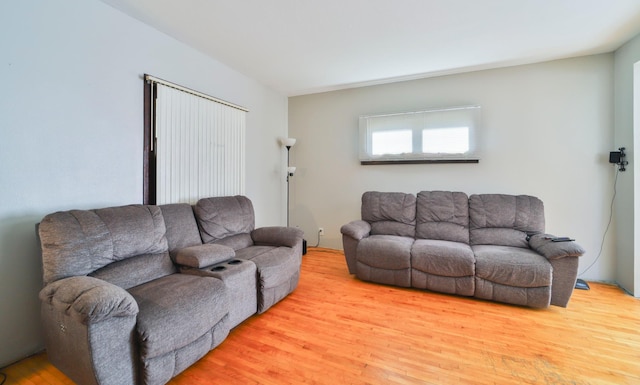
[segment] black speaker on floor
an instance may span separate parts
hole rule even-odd
[[[306,239],[303,239],[303,247],[302,254],[305,255],[306,255],[307,251],[307,243]]]
[[[577,289],[585,290],[589,290],[590,288],[587,282],[581,279],[577,279],[575,287]]]

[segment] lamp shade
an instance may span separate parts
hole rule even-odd
[[[296,141],[296,139],[294,138],[282,138],[281,141],[282,145],[286,147],[291,147],[295,145]]]

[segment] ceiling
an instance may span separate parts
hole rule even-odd
[[[640,32],[640,0],[179,0],[100,0],[254,79],[288,96],[405,80],[609,52],[613,51]]]

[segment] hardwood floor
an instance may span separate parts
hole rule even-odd
[[[303,270],[299,286],[295,292],[264,314],[252,317],[233,330],[221,345],[170,382],[171,385],[218,384],[572,384],[640,384],[640,302],[614,286],[592,283],[590,291],[576,290],[567,308],[553,307],[537,310],[411,289],[396,288],[362,282],[349,275],[341,251],[311,247],[303,260]],[[40,354],[2,370],[8,377],[6,384],[72,384],[69,380],[47,362],[45,354]]]

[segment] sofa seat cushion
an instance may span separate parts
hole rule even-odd
[[[411,253],[411,265],[413,269],[441,276],[454,277],[473,276],[475,271],[475,260],[473,252],[470,246],[464,243],[439,240],[418,239],[414,242]]]
[[[411,287],[411,282],[410,253],[414,239],[409,237],[386,235],[372,235],[372,236],[362,239],[357,246],[356,255],[356,276],[362,280],[404,287]]]
[[[140,354],[143,362],[177,350],[195,341],[213,329],[215,325],[229,313],[229,304],[225,285],[221,280],[211,277],[205,277],[183,274],[173,274],[130,289],[129,291],[138,303],[139,311],[136,329],[140,346]]]
[[[530,288],[551,286],[552,278],[552,268],[547,259],[531,250],[517,247],[503,246],[478,245],[472,247],[474,253],[476,258],[476,277],[498,284],[514,287]]]
[[[288,280],[294,274],[298,272],[300,268],[301,260],[295,254],[294,249],[286,247],[262,246],[254,246],[236,251],[236,259],[243,259],[252,261],[256,266],[260,285],[267,288],[277,286]]]
[[[410,254],[411,256],[411,249],[414,239],[409,237],[396,236],[390,235],[373,235],[362,240],[359,244],[357,250],[357,261],[369,266],[382,269],[395,270],[407,269],[411,267]]]
[[[262,313],[289,294],[296,288],[298,283],[301,263],[301,258],[296,248],[268,246],[252,246],[236,251],[236,259],[251,260],[256,266],[257,274],[258,296],[258,313]]]
[[[437,240],[418,239],[414,242],[411,253],[411,287],[425,289],[452,294],[470,296],[474,294],[475,283],[474,279],[475,259],[470,246],[465,243]]]

